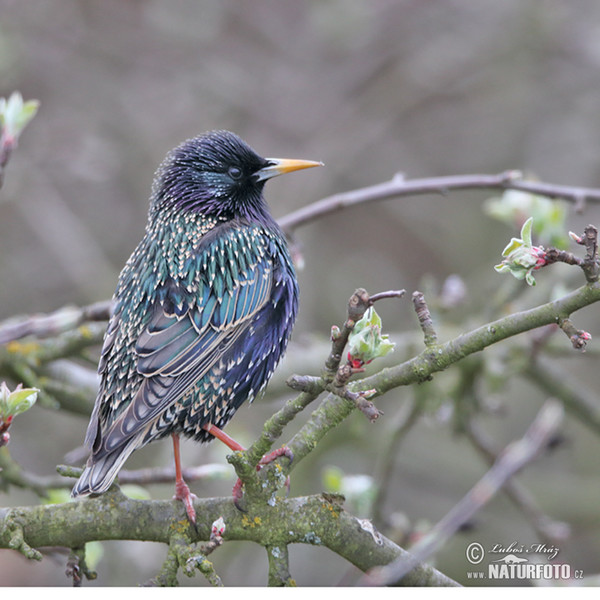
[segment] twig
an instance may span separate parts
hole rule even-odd
[[[424,343],[428,348],[434,346],[437,342],[437,335],[433,325],[433,321],[423,293],[418,291],[414,291],[412,296],[413,304],[419,323],[424,335]]]
[[[336,377],[348,339],[355,326],[356,322],[360,320],[370,305],[370,301],[369,294],[362,288],[358,288],[349,299],[347,310],[347,317],[341,329],[334,327],[331,334],[332,346],[330,354],[326,361],[324,379],[330,383]]]
[[[187,539],[179,533],[174,533],[169,541],[169,549],[159,573],[144,585],[149,586],[178,586],[177,575],[180,568],[186,576],[192,577],[196,570],[200,571],[211,585],[222,588],[222,582],[215,570],[213,564],[205,557],[222,543],[222,539],[212,542],[199,549]]]
[[[361,411],[369,420],[372,423],[385,413],[379,409],[368,398],[376,394],[376,390],[368,390],[355,392],[345,387],[342,391],[341,396],[353,403],[357,409]]]
[[[11,319],[0,324],[0,345],[31,335],[40,338],[54,336],[60,333],[74,329],[83,323],[97,321],[105,321],[110,318],[112,307],[112,301],[103,301],[82,307],[67,306],[49,314],[28,316],[19,320]]]
[[[584,231],[584,235],[581,237],[574,234],[570,233],[571,238],[575,240],[577,243],[586,247],[586,255],[582,267],[589,283],[593,283],[599,280],[600,274],[600,266],[598,258],[598,229],[592,225],[587,225]]]
[[[569,232],[570,237],[578,244],[586,247],[586,257],[582,259],[569,252],[555,248],[550,248],[546,250],[539,248],[536,249],[540,258],[540,266],[547,266],[557,262],[562,262],[571,265],[575,265],[581,267],[588,282],[593,283],[598,281],[600,274],[600,262],[598,258],[598,231],[596,227],[592,225],[587,225],[582,236]]]
[[[426,380],[433,374],[444,370],[454,363],[463,359],[468,355],[478,352],[505,339],[552,323],[600,300],[600,286],[596,283],[583,286],[558,299],[525,311],[518,312],[486,324],[439,345],[437,352],[432,353],[428,348],[420,354],[398,365],[386,368],[375,374],[356,382],[354,387],[355,391],[377,389],[378,396],[393,388]],[[593,426],[599,426],[600,422],[596,416]]]
[[[477,174],[407,180],[401,175],[396,176],[392,180],[372,186],[330,196],[289,214],[278,221],[285,233],[290,233],[297,228],[322,217],[359,204],[399,197],[427,194],[446,194],[451,191],[471,189],[515,189],[552,198],[560,198],[574,203],[580,209],[585,201],[600,202],[600,189],[565,186],[524,180],[520,171],[507,171],[496,175]]]
[[[370,296],[369,299],[369,303],[371,306],[376,302],[385,299],[402,298],[406,292],[403,288],[402,290],[391,290],[383,292],[378,293]]]
[[[557,262],[562,262],[566,264],[579,266],[583,268],[584,260],[574,255],[573,253],[555,248],[549,248],[545,253],[544,259],[546,263],[542,266],[547,266]]]
[[[585,331],[576,329],[570,319],[566,318],[561,318],[558,322],[559,327],[568,337],[574,349],[584,351],[588,341],[591,339],[591,335]]]
[[[398,365],[386,368],[373,375],[352,383],[352,391],[370,390],[376,389],[379,396],[392,389],[426,380],[435,373],[442,371],[469,355],[480,351],[507,338],[556,322],[561,316],[570,314],[600,300],[600,284],[588,284],[556,300],[525,311],[512,314],[477,328],[439,345],[437,352],[433,353],[428,349]],[[291,471],[305,456],[309,454],[324,436],[348,416],[355,406],[331,393],[330,393],[313,413],[308,421],[292,439],[288,444],[294,455],[294,461],[290,467]],[[576,403],[566,406],[574,415],[579,417],[585,424],[600,430],[600,413],[589,404],[582,408]]]
[[[512,443],[499,455],[497,460],[488,472],[450,512],[436,524],[429,534],[413,547],[410,560],[398,559],[387,565],[370,571],[363,584],[389,585],[398,582],[416,566],[424,561],[442,546],[459,528],[463,524],[472,518],[474,514],[494,496],[511,477],[537,456],[557,430],[562,421],[564,412],[561,403],[555,400],[548,400],[543,406],[522,439]]]
[[[153,468],[133,470],[120,470],[118,478],[118,484],[132,484],[141,485],[167,483],[172,483],[175,479],[175,469],[172,467],[164,468]],[[220,479],[228,479],[231,475],[231,470],[224,465],[220,464],[207,464],[194,467],[182,468],[182,474],[185,480],[190,482]],[[79,478],[82,472],[82,468],[66,465],[57,465],[57,472],[64,478]],[[53,485],[50,487],[64,487],[65,483]]]

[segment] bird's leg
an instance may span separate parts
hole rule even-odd
[[[222,442],[233,451],[245,451],[244,447],[229,436],[219,428],[211,424],[203,424],[203,429]],[[242,497],[242,491],[243,485],[242,481],[238,478],[233,488],[232,493],[235,506],[241,510],[240,504]]]
[[[233,451],[245,451],[245,448],[219,428],[211,424],[206,424],[202,428],[221,441]],[[291,460],[293,459],[293,455],[290,449],[285,446],[274,450],[263,456],[258,464],[258,468],[267,464],[268,464],[280,456],[286,456]]]
[[[190,490],[183,478],[182,473],[180,455],[180,451],[179,434],[172,434],[175,463],[176,482],[175,483],[175,492],[174,499],[182,501],[184,505],[189,520],[195,527],[196,523],[196,514],[193,505],[193,500],[197,497],[189,491]]]
[[[244,447],[217,427],[211,424],[207,424],[203,426],[206,431],[221,441],[233,451],[245,451]],[[289,457],[290,463],[293,459],[293,454],[289,448],[285,446],[274,450],[263,456],[256,467],[257,471],[277,458],[281,456]],[[232,493],[236,507],[240,508],[240,504],[242,496],[243,483],[238,477]],[[288,476],[285,483],[287,491],[289,492],[290,481]]]
[[[219,428],[211,424],[203,424],[203,429],[221,441],[233,451],[245,451],[245,448],[241,445]]]

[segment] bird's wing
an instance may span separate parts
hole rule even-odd
[[[117,335],[119,330],[121,314],[121,310],[118,306],[110,319],[104,338],[98,369],[98,374],[103,375],[107,369],[108,358],[114,346]],[[101,383],[101,387],[94,406],[85,436],[84,445],[92,450],[98,442],[100,438],[99,415],[101,409],[103,396],[102,387],[103,383]]]
[[[226,254],[212,253],[211,265],[200,271],[199,291],[194,301],[188,301],[183,288],[170,281],[160,299],[155,303],[150,321],[139,337],[135,349],[138,356],[137,370],[145,378],[131,403],[116,419],[102,437],[101,448],[103,452],[110,452],[125,444],[134,436],[149,427],[208,372],[227,352],[235,342],[250,326],[252,319],[269,301],[273,280],[273,262],[265,251],[253,252],[246,250],[241,270],[240,263],[228,259]]]

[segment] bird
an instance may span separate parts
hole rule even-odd
[[[285,236],[273,217],[262,193],[266,181],[278,175],[324,164],[317,161],[263,158],[234,133],[217,129],[186,140],[168,153],[154,175],[145,234],[122,269],[113,298],[113,311],[105,333],[98,368],[100,383],[84,442],[91,453],[71,495],[75,498],[107,492],[129,455],[151,442],[172,436],[175,463],[175,499],[183,501],[189,520],[195,525],[194,496],[183,479],[179,451],[180,436],[203,443],[214,439],[231,440],[222,430],[245,400],[250,402],[261,393],[285,352],[298,311],[298,282]]]

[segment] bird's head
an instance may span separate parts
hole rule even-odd
[[[302,160],[262,158],[235,134],[227,131],[212,131],[186,141],[169,153],[158,170],[154,181],[151,206],[151,213],[166,208],[187,211],[199,212],[207,216],[230,219],[237,218],[260,219],[269,215],[262,196],[262,191],[266,180],[278,175],[300,169],[321,165],[322,163]]]

